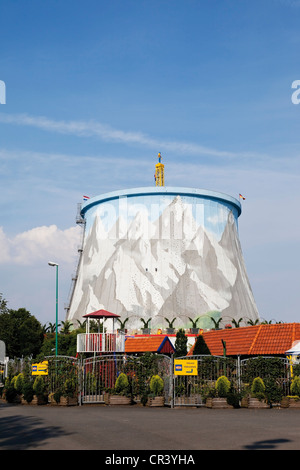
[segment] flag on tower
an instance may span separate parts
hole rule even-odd
[[[88,196],[83,196],[83,200],[85,201],[91,198]]]
[[[241,194],[239,194],[240,199],[246,200],[245,199],[245,197]]]

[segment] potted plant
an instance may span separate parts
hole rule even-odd
[[[253,381],[251,387],[251,391],[250,396],[248,399],[248,408],[269,408],[266,397],[264,381],[260,377],[256,377]]]
[[[22,402],[28,404],[32,402],[34,396],[33,385],[30,381],[27,382],[26,380],[23,386],[23,400]]]
[[[229,394],[230,390],[231,384],[229,380],[226,376],[220,376],[217,380],[215,384],[215,392],[212,396],[207,398],[206,402],[206,406],[210,408],[233,408],[233,406],[228,404],[227,398]]]
[[[77,405],[78,401],[76,394],[76,384],[74,378],[67,378],[64,384],[59,403],[61,404],[59,405],[72,406]]]
[[[177,318],[172,318],[174,319],[170,320],[167,318],[165,318],[166,322],[168,323],[167,334],[174,334],[175,330],[174,325],[173,327],[174,322],[176,319]]]
[[[22,404],[23,400],[23,393],[24,375],[21,373],[17,374],[19,375],[14,376],[13,380],[12,378],[12,383],[16,391],[17,396],[15,401],[19,403],[21,402]]]
[[[34,383],[33,384],[33,390],[34,394],[32,402],[34,404],[41,405],[47,403],[45,389],[45,385],[44,381],[42,377],[38,375],[35,379]]]
[[[20,401],[16,389],[14,385],[15,379],[15,377],[14,376],[11,380],[9,377],[6,377],[5,382],[3,393],[3,397],[5,398],[8,403],[15,403]]]
[[[59,389],[58,389],[53,392],[49,393],[48,398],[48,403],[51,405],[59,405],[60,403],[60,399],[62,395],[62,391]]]
[[[149,386],[150,390],[150,394],[149,394],[147,402],[147,406],[164,406],[164,398],[163,394],[164,388],[164,382],[162,378],[158,375],[153,375],[151,378]]]
[[[199,317],[194,320],[192,318],[188,317],[192,324],[192,328],[190,329],[191,333],[196,334],[198,334],[199,330],[198,326],[197,328],[197,323],[200,317]]]
[[[130,318],[127,318],[123,321],[122,322],[119,318],[118,321],[120,324],[119,332],[120,331],[125,333],[128,331],[125,329],[125,325],[129,319]]]
[[[291,394],[281,399],[281,407],[285,408],[287,407],[296,408],[300,408],[300,378],[299,376],[295,376],[292,380],[290,388]]]
[[[143,334],[150,334],[151,332],[151,328],[149,326],[151,319],[150,317],[148,320],[146,320],[142,318],[141,319],[141,320],[143,324],[143,326],[142,330]]]
[[[127,405],[131,404],[131,400],[130,389],[128,378],[126,374],[124,373],[120,373],[116,381],[115,386],[112,392],[109,396],[108,400],[108,404],[113,405]]]

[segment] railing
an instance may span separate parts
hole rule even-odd
[[[120,332],[116,333],[99,333],[77,334],[77,352],[125,352],[125,335]]]

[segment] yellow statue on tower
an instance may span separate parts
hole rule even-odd
[[[154,178],[155,178],[156,186],[164,186],[164,166],[161,162],[162,156],[161,158],[161,153],[158,153],[158,158],[159,162],[156,165],[155,173]]]

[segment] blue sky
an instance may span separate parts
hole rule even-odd
[[[0,104],[0,182],[1,196],[0,249],[0,289],[10,308],[25,307],[43,323],[55,322],[55,271],[47,265],[50,259],[59,263],[59,318],[64,321],[72,275],[76,267],[79,228],[75,222],[77,203],[82,202],[82,195],[94,196],[113,190],[154,185],[153,177],[158,151],[163,155],[166,185],[210,189],[237,197],[240,192],[246,197],[239,223],[240,238],[249,277],[261,317],[268,320],[299,322],[300,239],[299,196],[300,106],[292,103],[292,81],[300,79],[299,55],[300,41],[300,0],[154,0],[70,1],[2,0],[0,8],[0,79],[6,84],[6,104]]]

